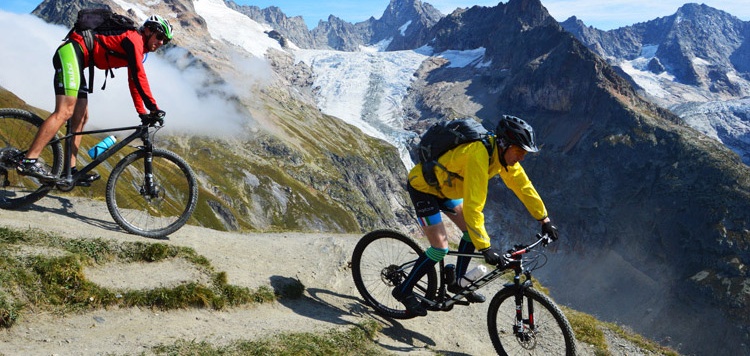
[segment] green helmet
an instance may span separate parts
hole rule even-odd
[[[144,22],[143,27],[148,28],[154,32],[159,33],[163,35],[167,41],[172,40],[173,36],[172,27],[167,20],[158,15],[153,15]]]

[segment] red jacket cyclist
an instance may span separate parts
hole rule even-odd
[[[45,121],[40,128],[24,158],[17,169],[19,173],[50,181],[56,179],[38,158],[44,148],[67,120],[71,119],[71,132],[81,132],[88,119],[88,90],[83,70],[92,65],[105,70],[124,67],[128,67],[128,81],[131,95],[137,112],[142,119],[155,115],[163,116],[164,112],[160,110],[153,97],[143,65],[145,55],[149,52],[154,52],[173,38],[172,26],[163,18],[155,15],[148,18],[140,29],[126,31],[118,35],[95,35],[98,39],[94,43],[93,63],[89,63],[90,57],[82,36],[74,30],[65,42],[58,48],[53,57],[55,101],[55,110]],[[75,136],[70,162],[75,174],[76,157],[82,136]],[[93,173],[81,179],[91,182],[99,178],[98,174]]]

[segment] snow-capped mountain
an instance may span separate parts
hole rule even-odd
[[[745,164],[750,164],[750,98],[746,97],[741,99],[700,103],[688,103],[674,106],[672,110],[688,124],[709,136],[722,142],[740,155]]]
[[[744,288],[750,275],[745,266],[750,263],[750,212],[746,209],[750,194],[750,169],[722,145],[683,124],[679,117],[638,95],[636,89],[607,62],[573,38],[547,12],[539,0],[511,0],[493,7],[475,7],[452,12],[414,34],[409,31],[418,19],[395,16],[400,22],[390,23],[389,35],[372,42],[350,40],[362,33],[374,33],[367,23],[347,24],[329,20],[331,34],[352,34],[330,38],[355,47],[349,52],[310,48],[294,41],[299,37],[238,11],[220,0],[96,1],[136,17],[152,12],[166,14],[176,27],[174,46],[159,57],[195,80],[186,86],[202,94],[163,103],[171,107],[188,106],[186,101],[204,102],[202,95],[212,95],[245,119],[240,135],[202,140],[192,136],[175,139],[172,149],[181,149],[201,178],[201,192],[207,196],[204,216],[221,220],[225,226],[343,231],[361,231],[377,227],[413,229],[412,210],[404,191],[407,142],[435,120],[460,116],[474,117],[488,122],[502,114],[518,115],[533,124],[543,151],[527,158],[523,163],[563,235],[548,264],[539,274],[559,302],[626,324],[656,340],[672,340],[688,353],[716,353],[716,346],[700,340],[722,338],[725,354],[747,354],[750,297]],[[502,183],[493,179],[484,213],[494,244],[505,246],[531,238],[539,227]],[[35,13],[51,21],[64,24],[75,12],[72,8],[91,5],[91,0],[61,1],[46,0]],[[207,117],[213,126],[222,126],[224,116],[197,109],[190,116]],[[392,9],[425,7],[420,1],[392,0]],[[169,92],[175,80],[154,80],[155,92]],[[393,43],[413,43],[413,47],[383,53]],[[712,318],[684,319],[696,310],[705,310]],[[403,148],[400,153],[369,134]],[[652,54],[639,50],[631,60]],[[662,47],[650,49],[658,58]]]
[[[428,30],[444,16],[431,5],[417,0],[392,0],[379,19],[371,18],[363,22],[351,24],[331,14],[326,21],[320,21],[316,27],[309,32],[302,18],[298,16],[291,18],[287,17],[278,7],[273,6],[263,9],[256,6],[238,5],[230,0],[226,4],[231,8],[240,12],[261,23],[268,23],[281,34],[303,48],[310,49],[330,49],[346,51],[358,51],[361,46],[371,46],[377,43],[385,44],[383,48],[391,51],[418,48],[427,40]]]
[[[748,131],[750,112],[735,111],[746,108],[742,102],[732,102],[750,96],[750,23],[738,19],[730,14],[705,5],[687,4],[678,9],[673,15],[609,31],[601,31],[587,26],[573,16],[560,25],[573,34],[593,51],[607,59],[610,64],[617,67],[652,100],[678,114],[696,129],[722,142],[742,157],[745,164],[750,164],[750,137]],[[734,107],[733,113],[724,113],[723,107]]]

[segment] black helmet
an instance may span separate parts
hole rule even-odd
[[[540,151],[536,144],[534,132],[532,127],[524,121],[517,117],[508,115],[504,115],[499,122],[495,132],[497,137],[503,139],[506,145],[516,145],[531,153]]]

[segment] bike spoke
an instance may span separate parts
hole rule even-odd
[[[150,237],[161,237],[182,226],[195,208],[197,189],[191,173],[183,161],[167,151],[158,151],[153,155],[152,166],[153,177],[151,187],[147,184],[144,165],[143,152],[139,152],[129,158],[130,162],[123,167],[116,168],[108,184],[108,205],[116,221],[128,231]]]
[[[494,322],[494,335],[493,331],[493,325],[490,325],[491,338],[496,347],[501,347],[503,351],[509,355],[566,355],[572,348],[572,332],[568,326],[558,320],[554,315],[561,312],[547,298],[542,296],[535,291],[530,293],[527,289],[523,298],[522,311],[523,326],[519,329],[516,318],[516,305],[512,294],[507,294],[505,298],[497,301],[493,300],[491,307],[490,323]],[[529,316],[529,305],[530,299],[534,304],[534,316]],[[534,326],[530,326],[530,320],[534,320]]]
[[[396,300],[392,295],[392,291],[407,278],[416,260],[421,252],[421,248],[409,238],[393,231],[387,230],[379,230],[365,236],[356,247],[352,261],[355,284],[367,303],[382,315],[395,318],[409,318],[414,316],[406,312],[404,305]],[[437,273],[433,270],[423,277],[414,288],[415,293],[425,296],[429,299],[434,298],[436,291]]]
[[[0,207],[13,209],[29,205],[44,196],[51,188],[38,179],[19,174],[16,169],[18,161],[24,157],[26,151],[30,146],[43,120],[37,116],[26,111],[15,109],[0,109]],[[59,174],[61,168],[62,150],[60,142],[45,146],[38,160],[46,165],[52,174]]]

